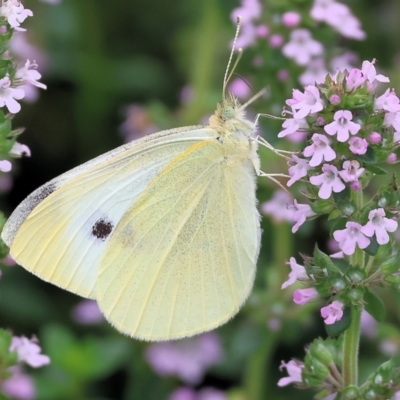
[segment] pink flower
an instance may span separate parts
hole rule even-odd
[[[393,164],[396,163],[397,159],[397,154],[395,153],[391,153],[387,156],[386,160],[389,164]]]
[[[353,68],[350,72],[348,76],[346,78],[346,88],[351,91],[352,90],[359,87],[365,83],[367,79],[366,75],[360,70],[356,68]]]
[[[10,161],[6,160],[0,160],[0,171],[4,172],[8,172],[11,171],[12,167],[12,165]]]
[[[366,153],[368,148],[368,144],[367,140],[362,138],[356,137],[352,137],[349,141],[349,147],[350,151],[354,154],[359,154],[361,155]]]
[[[310,177],[310,183],[316,186],[320,186],[318,194],[320,198],[324,199],[328,199],[331,195],[332,191],[336,193],[340,192],[345,189],[345,185],[341,180],[337,169],[334,165],[324,164],[322,168],[323,173],[319,175]]]
[[[196,400],[227,400],[227,396],[226,395],[223,391],[216,389],[212,387],[204,387],[198,392]]]
[[[308,280],[309,278],[304,267],[296,262],[295,258],[291,257],[289,261],[285,263],[290,266],[291,270],[289,274],[289,279],[282,284],[281,288],[284,289],[289,286],[296,282],[298,280]]]
[[[385,92],[385,93],[375,99],[374,108],[376,110],[382,110],[382,109],[389,112],[396,112],[400,111],[400,105],[399,103],[400,101],[394,91],[388,88]]]
[[[288,164],[292,164],[289,168],[289,174],[292,178],[287,182],[287,186],[291,186],[292,184],[306,176],[308,172],[311,168],[308,160],[302,159],[293,154],[291,159],[289,159]]]
[[[285,191],[281,190],[276,190],[271,200],[264,202],[261,206],[261,212],[266,215],[270,215],[275,222],[280,222],[285,221],[292,222],[293,211],[288,208],[288,204],[292,204],[292,198]]]
[[[304,156],[312,158],[309,162],[309,166],[314,167],[320,165],[324,161],[331,161],[336,158],[336,154],[330,145],[330,141],[325,135],[314,133],[311,139],[313,143],[305,148],[303,152]]]
[[[296,89],[293,90],[292,95],[292,99],[288,99],[286,102],[287,105],[291,106],[293,110],[297,110],[298,111],[294,114],[294,118],[297,119],[305,118],[307,115],[315,113],[323,109],[323,101],[320,96],[318,88],[313,85],[310,85],[305,87],[304,93]]]
[[[272,34],[269,39],[269,43],[272,48],[276,48],[281,47],[284,42],[284,39],[282,35],[278,34]]]
[[[361,232],[367,236],[372,237],[375,233],[378,244],[383,245],[389,242],[389,236],[387,232],[392,232],[396,231],[398,227],[398,223],[392,219],[385,218],[385,212],[383,208],[379,208],[370,211],[368,216],[369,220],[366,225],[361,228]]]
[[[365,61],[362,64],[362,71],[363,73],[367,78],[370,83],[374,83],[376,81],[375,80],[379,82],[385,82],[385,83],[389,82],[389,78],[381,74],[377,74],[376,71],[374,64],[375,64],[375,59],[371,61],[373,62]]]
[[[302,289],[298,289],[294,291],[293,296],[293,300],[296,304],[300,305],[304,305],[317,298],[319,295],[318,291],[313,287],[309,287],[311,288]]]
[[[283,25],[287,27],[292,28],[296,27],[300,22],[301,20],[301,15],[298,13],[294,11],[290,11],[285,13],[282,15],[282,21]]]
[[[9,153],[11,155],[15,157],[29,157],[31,156],[31,152],[28,146],[20,143],[19,142],[15,142]]]
[[[11,82],[8,76],[4,78],[0,79],[0,107],[6,106],[10,113],[15,113],[19,112],[21,108],[20,104],[16,100],[22,99],[25,95],[24,91],[21,89],[11,87]]]
[[[291,383],[302,382],[302,370],[305,366],[299,363],[294,360],[290,360],[287,364],[283,360],[279,369],[283,370],[285,367],[289,376],[287,377],[281,378],[278,382],[278,386],[282,387],[291,384]]]
[[[297,133],[302,129],[308,129],[308,124],[304,118],[299,119],[293,118],[289,118],[284,121],[282,125],[283,129],[283,130],[279,132],[278,137],[281,138]],[[300,132],[303,133],[305,132]]]
[[[95,300],[88,299],[84,299],[75,306],[72,311],[72,316],[75,321],[79,323],[84,325],[97,324],[102,322],[105,320],[103,315],[100,310]]]
[[[162,376],[175,375],[179,376],[185,383],[196,384],[201,381],[207,368],[220,360],[222,356],[222,349],[218,335],[214,332],[210,332],[193,338],[185,339],[178,341],[153,343],[147,348],[145,356],[147,361],[158,375]]]
[[[359,223],[352,221],[346,222],[346,228],[342,230],[338,230],[333,233],[334,238],[338,243],[340,248],[344,254],[348,255],[352,255],[355,251],[357,244],[360,249],[365,249],[370,244],[370,240],[361,232],[362,227]]]
[[[311,217],[316,215],[308,204],[301,204],[297,203],[297,200],[294,200],[294,204],[288,207],[290,208],[294,211],[293,216],[293,221],[297,223],[292,227],[292,233],[296,233],[301,225],[305,222],[307,218]]]
[[[399,113],[395,113],[389,112],[385,114],[383,124],[385,125],[389,125],[394,127],[396,131],[400,131],[400,111]]]
[[[335,113],[334,117],[334,121],[324,127],[325,132],[330,135],[337,135],[337,140],[340,142],[344,142],[348,140],[350,134],[355,135],[361,129],[360,125],[351,121],[353,117],[351,112],[347,110],[340,110]]]
[[[23,68],[18,69],[15,75],[15,79],[19,80],[24,83],[29,83],[35,86],[44,89],[48,88],[42,83],[37,81],[41,78],[41,74],[36,70],[38,66],[35,62],[31,63],[30,60],[27,60]]]
[[[12,343],[10,347],[10,351],[15,351],[17,354],[19,362],[24,362],[32,367],[37,368],[46,365],[50,363],[50,359],[47,355],[40,354],[41,350],[40,346],[37,344],[37,340],[34,338],[30,340],[24,336],[20,337],[13,336]]]
[[[249,47],[255,43],[257,39],[257,29],[253,23],[251,22],[246,22],[248,23],[243,23],[242,26],[241,30],[236,42],[236,47],[244,49]],[[233,44],[232,42],[231,45]]]
[[[344,305],[341,301],[335,300],[330,305],[321,308],[321,315],[324,319],[325,324],[329,325],[335,323],[335,322],[340,320],[343,316],[343,309]]]
[[[32,11],[28,9],[24,9],[24,6],[20,2],[20,0],[7,0],[6,2],[2,1],[2,5],[0,7],[0,17],[6,17],[7,21],[11,27],[18,31],[24,31],[26,29],[20,28],[20,24],[28,17],[33,16]]]
[[[323,83],[325,80],[328,73],[327,68],[326,70],[324,59],[321,58],[311,59],[307,66],[307,69],[300,75],[299,80],[300,83],[305,86],[308,85],[312,85],[316,83]]]
[[[323,52],[323,47],[321,43],[313,39],[309,30],[305,29],[297,29],[292,31],[290,37],[290,41],[284,45],[282,49],[282,53],[288,58],[292,59],[299,65],[306,65],[310,61],[313,56],[320,56]]]
[[[251,90],[248,84],[241,78],[237,78],[230,82],[229,88],[230,92],[235,96],[240,99],[244,99],[248,97],[251,91]]]
[[[360,168],[360,164],[359,162],[355,160],[351,160],[351,161],[348,160],[343,163],[343,170],[339,171],[339,174],[344,182],[351,182],[358,181],[359,177],[361,176],[365,169],[364,168]]]
[[[330,97],[329,101],[332,105],[336,105],[340,104],[341,100],[341,97],[339,95],[335,94],[334,94]]]
[[[241,0],[241,7],[234,9],[231,14],[231,19],[234,24],[236,24],[238,15],[242,20],[242,24],[245,25],[249,22],[260,17],[262,12],[262,6],[258,0]]]
[[[267,37],[269,34],[269,29],[267,25],[263,24],[257,26],[256,31],[258,37],[263,38]]]
[[[13,374],[2,383],[2,392],[16,400],[32,400],[36,398],[36,391],[34,382],[32,378],[28,375],[24,373],[19,366],[14,366],[8,369]]]
[[[330,25],[345,37],[347,37],[360,40],[365,38],[365,33],[361,30],[359,21],[351,12],[349,8],[345,5],[332,0],[315,0],[314,5],[310,13],[312,18],[318,21],[323,21]]]
[[[169,397],[168,400],[196,400],[196,393],[192,388],[184,387],[179,387],[178,389],[174,390]]]

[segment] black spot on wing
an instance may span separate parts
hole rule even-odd
[[[107,239],[107,237],[111,234],[113,227],[113,226],[112,222],[107,220],[103,218],[102,218],[95,222],[96,223],[92,226],[92,230],[91,232],[92,236],[103,241]]]

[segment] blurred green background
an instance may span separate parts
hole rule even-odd
[[[32,149],[32,157],[19,160],[14,164],[12,189],[4,192],[0,202],[7,215],[34,189],[63,172],[124,142],[121,128],[129,105],[139,105],[141,121],[133,121],[138,135],[148,128],[164,129],[200,123],[215,110],[216,103],[221,100],[222,82],[235,29],[229,14],[240,4],[233,0],[64,0],[59,4],[51,5],[35,0],[25,0],[24,6],[33,10],[35,16],[24,22],[26,40],[40,50],[39,69],[47,86],[36,102],[24,104],[22,110],[14,119],[14,127],[27,127],[20,140]],[[167,399],[178,387],[187,386],[199,393],[203,387],[215,387],[219,394],[233,400],[290,399],[311,399],[313,393],[277,387],[280,361],[303,356],[305,345],[318,335],[325,335],[322,319],[318,317],[318,305],[299,307],[291,303],[291,290],[281,291],[280,286],[289,273],[285,261],[299,253],[311,253],[316,240],[322,249],[327,249],[328,225],[318,220],[307,224],[294,236],[290,233],[291,225],[264,217],[262,223],[264,232],[255,288],[247,304],[232,321],[217,330],[223,353],[219,361],[205,371],[202,379],[192,385],[175,376],[160,377],[144,358],[148,344],[124,337],[106,323],[81,324],[72,319],[71,312],[82,299],[42,281],[18,267],[4,267],[0,286],[0,326],[11,329],[16,335],[38,335],[44,352],[52,358],[51,365],[29,372],[34,378],[37,390],[36,398],[42,400],[120,400],[150,400]],[[354,51],[360,60],[378,58],[378,68],[391,78],[391,87],[398,87],[400,58],[398,39],[400,35],[400,1],[355,0],[347,2],[367,33],[365,42],[344,39],[322,24],[307,22],[313,29],[313,35],[325,44],[327,51],[342,53],[347,49]],[[279,115],[294,86],[300,87],[296,78],[304,69],[284,58],[279,48],[271,48],[266,41],[259,40],[246,50],[237,70],[250,83],[253,94],[265,86],[270,88],[268,97],[257,101],[250,113],[263,112]],[[313,2],[308,0],[263,0],[266,24],[272,26],[285,11],[294,10],[307,14]],[[379,349],[380,335],[362,341],[363,375],[385,358]],[[280,122],[263,119],[260,132],[278,147],[295,148],[292,143],[279,143],[275,138],[280,129]],[[269,172],[285,171],[286,165],[262,148],[262,169]],[[400,298],[386,295],[389,308],[388,322],[399,325]],[[277,188],[262,179],[258,195],[260,203],[269,199]],[[277,73],[282,69],[288,69],[290,78],[284,82],[277,80]],[[275,29],[287,38],[289,32],[276,23]],[[182,90],[192,93],[190,101],[182,101]],[[256,67],[253,61],[256,56],[263,58],[262,66]],[[397,333],[392,335],[395,345],[400,343]],[[192,400],[188,395],[179,400]]]

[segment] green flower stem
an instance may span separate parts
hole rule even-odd
[[[351,385],[358,386],[358,360],[359,350],[360,330],[362,307],[358,305],[351,305],[351,325],[344,333],[343,356],[343,363],[342,367],[343,375],[344,387]],[[350,258],[350,263],[353,267],[357,265],[361,268],[365,268],[365,253],[357,247],[355,253]],[[356,204],[359,211],[363,206],[363,190],[352,191],[352,199]]]
[[[264,342],[254,353],[249,360],[245,372],[244,381],[244,385],[246,395],[245,399],[258,400],[263,400],[267,398],[269,391],[267,385],[269,373],[269,369],[271,365],[271,360],[278,338],[278,334],[269,331],[264,333]]]

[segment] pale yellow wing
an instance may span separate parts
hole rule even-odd
[[[194,143],[213,139],[213,131],[208,127],[198,126],[161,132],[120,147],[72,170],[51,181],[35,191],[16,209],[9,219],[2,233],[2,238],[10,247],[11,254],[18,263],[43,279],[85,297],[95,297],[94,290],[97,277],[98,264],[111,234],[125,213],[129,210],[149,184],[171,161]]]
[[[222,324],[234,315],[247,297],[253,284],[260,241],[259,217],[256,207],[254,169],[251,161],[231,166],[224,164],[224,148],[217,143],[204,141],[193,145],[168,165],[149,185],[146,190],[126,212],[110,238],[100,263],[96,292],[96,298],[107,319],[119,330],[131,336],[147,340],[163,340],[181,338],[212,329]]]

